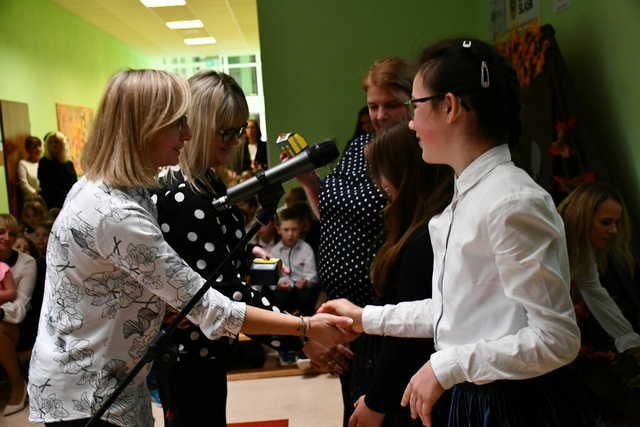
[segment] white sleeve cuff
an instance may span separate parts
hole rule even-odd
[[[441,386],[446,390],[451,388],[457,384],[466,381],[466,378],[458,363],[456,350],[455,346],[450,348],[433,353],[430,358],[432,368],[437,379]]]
[[[626,334],[615,339],[615,345],[618,352],[622,353],[631,348],[640,347],[640,335],[634,332],[630,332]]]
[[[384,323],[382,319],[383,315],[384,306],[368,305],[364,307],[362,314],[362,324],[364,332],[371,335],[384,335]]]

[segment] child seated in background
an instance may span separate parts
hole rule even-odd
[[[38,254],[42,259],[46,258],[46,250],[48,242],[49,236],[53,223],[52,221],[44,221],[35,226],[34,231],[34,237],[33,241]]]
[[[278,218],[279,223],[277,229],[281,239],[269,252],[272,257],[281,259],[288,272],[281,275],[274,297],[274,303],[292,313],[297,311],[302,314],[313,313],[316,293],[315,286],[318,281],[314,252],[310,245],[300,238],[301,232],[301,220],[296,211],[286,208],[279,213]]]
[[[15,282],[11,273],[11,268],[5,262],[0,262],[0,304],[11,301],[15,300],[17,293],[17,288]]]
[[[263,248],[267,253],[271,253],[272,249],[278,241],[278,237],[279,239],[275,217],[266,224],[262,225],[254,237],[251,242]]]

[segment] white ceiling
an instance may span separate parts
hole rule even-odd
[[[259,39],[256,0],[187,0],[186,6],[147,8],[137,0],[54,0],[57,4],[103,31],[113,36],[143,53],[150,56],[165,56],[235,54],[259,53]],[[171,30],[165,26],[166,21],[201,19],[205,28],[186,30]],[[184,45],[183,38],[213,36],[218,42],[212,45],[196,46]]]

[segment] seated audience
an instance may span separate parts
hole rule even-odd
[[[26,253],[32,256],[34,256],[36,250],[33,241],[32,241],[22,234],[19,234],[16,238],[15,242],[13,246],[13,249],[20,252]]]
[[[314,253],[310,245],[300,238],[302,221],[297,212],[289,208],[280,212],[278,216],[278,233],[281,239],[270,251],[270,255],[275,258],[280,258],[286,268],[280,277],[278,285],[274,295],[275,304],[285,308],[290,312],[299,312],[305,314],[312,312],[317,294],[316,287],[318,280]]]
[[[39,257],[46,258],[46,251],[50,232],[52,228],[53,222],[51,221],[43,221],[35,227],[34,234],[34,239],[35,247],[37,251]]]
[[[633,272],[635,263],[630,251],[630,223],[623,199],[616,189],[605,183],[595,182],[584,184],[575,189],[558,207],[565,223],[572,280],[572,295],[581,332],[581,347],[579,355],[573,365],[597,402],[593,407],[599,409],[602,425],[630,422],[634,425],[640,425],[640,414],[637,410],[637,403],[640,398],[640,390],[631,383],[640,380],[640,337],[607,290],[601,284],[599,275],[607,270],[609,259],[613,258],[626,265]],[[637,363],[625,363],[625,359],[633,361]]]
[[[37,197],[40,190],[40,186],[38,178],[38,167],[42,152],[42,143],[40,139],[34,136],[30,136],[25,139],[25,147],[26,157],[18,162],[18,177],[20,188],[25,201],[33,197]]]
[[[16,350],[20,334],[18,325],[23,321],[28,310],[37,275],[36,262],[30,255],[12,250],[17,234],[18,224],[14,217],[8,214],[0,214],[0,260],[11,267],[16,287],[16,296],[14,300],[0,304],[0,365],[6,370],[11,389],[4,415],[12,414],[24,408],[26,400],[26,387],[25,380],[20,372]]]
[[[40,159],[38,171],[38,177],[41,188],[41,194],[45,201],[48,208],[61,208],[63,204],[67,194],[77,179],[76,172],[72,162],[68,159],[66,136],[60,132],[52,132],[46,135],[45,141],[46,149],[44,157]]]
[[[23,228],[23,234],[28,238],[32,240],[35,238],[35,227],[40,223],[46,219],[47,213],[46,207],[38,200],[34,199],[26,202],[23,206],[21,220],[21,225]]]

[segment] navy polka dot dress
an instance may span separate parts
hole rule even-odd
[[[374,135],[369,134],[359,137],[352,142],[335,168],[324,180],[319,199],[319,205],[321,217],[321,228],[319,252],[319,272],[321,283],[325,288],[330,299],[339,298],[346,298],[358,305],[363,306],[372,302],[374,293],[369,277],[369,270],[372,259],[383,242],[382,237],[383,221],[380,213],[386,203],[384,196],[371,180],[368,173],[364,156],[364,148]]]
[[[242,212],[236,208],[219,211],[213,208],[211,202],[226,193],[226,188],[211,170],[206,176],[209,190],[204,194],[195,191],[186,181],[181,172],[173,170],[170,174],[161,178],[161,188],[152,190],[152,198],[158,210],[158,222],[166,240],[187,263],[204,278],[209,278],[217,266],[229,253],[245,234]],[[273,311],[280,311],[278,307],[272,306],[268,299],[258,292],[253,290],[242,281],[245,260],[250,256],[243,250],[222,272],[215,280],[214,288],[235,301],[242,301],[250,305]],[[187,329],[177,329],[172,341],[178,347],[178,354],[180,358],[190,357],[215,358],[229,346],[231,340],[224,338],[214,341],[207,339],[196,325],[190,325]],[[301,348],[300,340],[295,337],[271,336],[257,336],[256,339],[279,350],[297,350]]]

